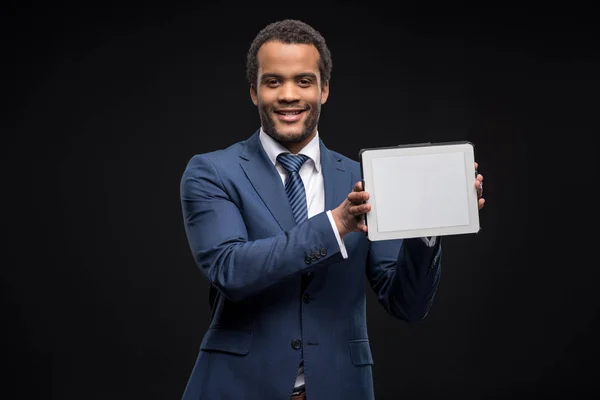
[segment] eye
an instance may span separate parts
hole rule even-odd
[[[267,86],[272,87],[276,87],[279,83],[280,82],[276,79],[272,78],[268,79],[265,82]]]
[[[299,80],[299,84],[302,86],[308,86],[312,84],[312,81],[310,79],[306,78],[303,78]]]

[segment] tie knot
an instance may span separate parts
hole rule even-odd
[[[285,169],[289,172],[298,172],[301,167],[308,158],[308,156],[301,154],[295,155],[288,153],[281,153],[277,158],[277,159]]]

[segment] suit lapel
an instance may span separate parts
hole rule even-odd
[[[256,191],[264,203],[280,226],[282,230],[286,231],[294,227],[296,224],[293,214],[288,202],[281,199],[287,199],[284,187],[278,172],[268,157],[260,142],[258,130],[254,135],[249,138],[246,143],[246,147],[240,155],[240,165]]]
[[[320,141],[320,148],[322,172],[324,180],[325,194],[325,211],[332,210],[340,205],[350,192],[354,184],[350,181],[350,176],[345,169],[341,157],[335,155],[326,148],[322,141]]]

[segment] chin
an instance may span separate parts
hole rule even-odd
[[[295,142],[300,141],[306,137],[303,124],[296,124],[291,126],[277,124],[273,127],[276,135],[280,141],[291,142]]]
[[[277,134],[283,138],[284,138],[292,140],[300,138],[305,135],[304,134],[303,129],[299,129],[297,128],[293,129],[287,128],[283,127],[285,128],[277,128]]]

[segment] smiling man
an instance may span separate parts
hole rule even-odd
[[[362,190],[359,164],[327,148],[319,136],[318,123],[322,106],[328,98],[332,64],[329,50],[322,36],[307,24],[294,20],[284,20],[266,26],[255,38],[248,53],[247,70],[251,97],[259,112],[261,126],[247,139],[222,150],[194,156],[187,165],[181,180],[181,199],[185,230],[194,260],[210,284],[212,315],[210,327],[203,337],[197,360],[183,394],[183,400],[248,399],[259,400],[303,399],[316,400],[347,399],[373,399],[372,358],[366,322],[365,278],[369,282],[382,306],[392,315],[406,322],[418,321],[428,315],[439,281],[441,262],[441,238],[424,238],[371,242],[364,235],[367,229],[363,217],[370,209],[368,193]],[[474,182],[483,208],[481,183],[483,178],[480,174]]]

